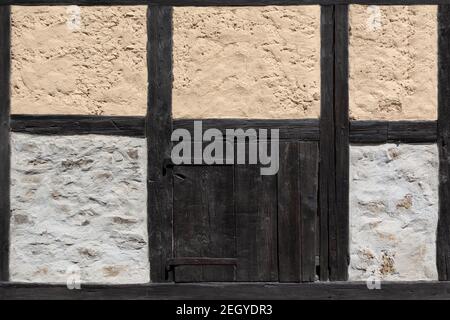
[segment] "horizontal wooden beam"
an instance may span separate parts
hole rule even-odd
[[[11,118],[11,131],[16,132],[32,134],[49,135],[74,135],[91,134],[114,135],[144,137],[145,133],[144,129],[145,125],[145,121],[144,117],[99,116],[57,115],[13,115]]]
[[[292,141],[297,140],[304,140],[319,141],[319,121],[316,119],[289,120],[243,119],[188,119],[183,120],[174,120],[173,129],[187,129],[193,136],[194,121],[202,121],[202,126],[203,130],[214,128],[224,131],[227,129],[241,129],[245,130],[250,129],[279,129],[279,134],[280,140],[288,140]]]
[[[350,142],[363,144],[372,143],[386,143],[390,142],[413,143],[433,143],[437,141],[437,121],[350,121]]]
[[[92,116],[70,115],[11,115],[11,131],[31,134],[54,135],[96,134],[144,137],[145,117],[119,116]],[[350,121],[350,142],[364,144],[396,142],[407,143],[432,143],[437,141],[437,121]],[[179,119],[173,121],[173,129],[187,129],[193,136],[194,121],[202,121],[203,130],[216,128],[222,131],[226,129],[279,129],[280,135],[280,140],[293,141],[301,140],[308,141],[319,141],[319,121],[315,119],[283,120],[255,119]]]
[[[174,258],[168,259],[168,260],[167,264],[168,268],[179,266],[194,265],[198,266],[205,265],[237,265],[238,261],[237,259],[233,258],[211,258],[199,257],[201,258],[195,257],[186,257],[182,258]]]
[[[350,121],[350,142],[367,144],[378,143],[398,142],[405,143],[432,143],[437,141],[437,125],[436,121]],[[203,130],[211,128],[216,128],[222,131],[229,128],[234,129],[241,128],[245,130],[250,128],[259,129],[280,129],[280,140],[297,141],[295,140],[315,141],[319,141],[319,121],[315,119],[283,120],[251,119],[203,119],[202,124]],[[188,129],[193,135],[193,129],[194,121],[200,121],[201,119],[196,120],[192,119],[174,120],[174,129],[181,128]]]
[[[178,258],[171,258],[167,260],[166,269],[166,279],[169,279],[169,271],[174,271],[175,267],[186,266],[232,266],[236,268],[238,264],[238,259],[234,258],[218,258],[196,257],[180,257]]]
[[[280,5],[284,6],[297,5],[327,5],[350,4],[390,5],[402,5],[449,4],[450,0],[0,0],[0,5],[84,5],[88,6],[99,5],[105,6],[118,5],[145,5],[184,6],[257,6]]]
[[[363,282],[328,282],[323,283],[227,283],[165,284],[123,285],[81,285],[81,290],[70,290],[64,285],[12,283],[0,283],[0,300],[13,299],[142,299],[150,300],[161,299],[171,299],[175,300],[182,299],[249,300],[268,299],[272,300],[287,299],[318,299],[335,300],[339,299],[354,300],[371,299],[375,300],[384,299],[441,299],[450,300],[450,282],[380,282],[381,288],[369,290],[367,284]]]

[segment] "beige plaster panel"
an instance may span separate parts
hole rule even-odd
[[[320,8],[315,7],[218,8],[175,8],[174,13],[174,75],[173,112],[175,118],[235,117],[252,118],[294,118],[315,117],[319,116],[320,84],[319,46],[320,40]],[[82,114],[143,115],[146,109],[146,72],[145,49],[146,44],[145,7],[80,7],[78,16],[75,7],[13,7],[13,50],[12,113],[33,113],[38,114],[55,113]]]
[[[437,6],[367,6],[351,5],[350,10],[350,46],[349,50],[350,62],[350,113],[352,119],[386,119],[390,120],[413,119],[436,119],[437,115]]]
[[[320,6],[300,6],[294,7],[212,8],[174,8],[174,81],[173,112],[174,118],[315,118],[319,116],[320,104]]]
[[[228,8],[174,8],[174,77],[173,110],[174,118],[238,117],[247,118],[296,118],[315,117],[319,115],[320,93],[319,33],[320,7],[300,7]],[[12,113],[45,113],[143,115],[146,109],[146,86],[147,80],[145,54],[146,39],[145,16],[146,7],[79,7],[79,14],[71,7],[13,7],[13,38]],[[351,116],[355,119],[436,119],[437,81],[436,60],[436,6],[398,7],[350,6],[350,94]]]
[[[140,115],[145,114],[147,94],[146,47],[146,7],[70,7],[59,6],[55,7],[12,7],[12,113],[55,114],[83,114]]]

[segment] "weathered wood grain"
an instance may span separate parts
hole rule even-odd
[[[336,165],[334,160],[335,154],[334,92],[334,12],[334,6],[321,6],[321,107],[320,130],[320,141],[319,191],[320,229],[320,280],[325,281],[329,279],[330,262],[329,257],[331,249],[329,243],[331,240],[328,234],[333,231],[329,226],[329,216],[335,213],[335,179]]]
[[[237,265],[237,259],[233,258],[208,258],[202,257],[204,258],[194,257],[185,257],[183,258],[173,258],[168,260],[167,265],[169,268],[171,267],[187,265],[197,265],[195,266],[204,265]]]
[[[72,115],[11,115],[11,131],[21,133],[45,135],[73,135],[94,134],[109,135],[143,137],[145,136],[145,117],[121,116],[94,116]]]
[[[280,143],[280,166],[278,174],[278,248],[279,282],[300,282],[302,279],[302,227],[301,206],[300,179],[299,142]],[[301,183],[309,183],[305,181]]]
[[[279,278],[280,282],[314,281],[316,274],[315,266],[316,244],[316,224],[318,214],[317,210],[318,158],[318,147],[316,142],[286,142],[280,144],[280,169],[278,175],[278,252]]]
[[[350,121],[350,143],[359,143],[363,144],[368,143],[386,143],[388,140],[388,127],[389,125],[387,121]]]
[[[315,281],[316,275],[315,260],[316,254],[316,250],[319,244],[316,240],[318,231],[316,227],[318,218],[318,173],[319,159],[318,154],[319,152],[317,143],[307,142],[299,142],[299,180],[301,223],[301,233],[302,239],[301,244],[302,282],[309,282]]]
[[[277,180],[276,176],[261,176],[259,167],[255,165],[236,165],[234,182],[235,186],[236,237],[237,259],[238,257],[237,278],[238,281],[278,281],[277,222]]]
[[[388,121],[388,142],[416,143],[435,143],[437,140],[437,121]]]
[[[439,166],[439,216],[437,232],[437,265],[439,280],[450,280],[450,152],[449,148],[450,140],[450,5],[441,5],[438,10],[438,145],[440,165]]]
[[[226,129],[241,129],[245,130],[250,129],[279,129],[279,139],[283,141],[296,141],[300,140],[313,141],[318,141],[319,137],[319,119],[301,119],[297,120],[287,119],[283,120],[259,119],[179,119],[174,121],[174,129],[182,128],[187,130],[193,135],[194,121],[202,121],[203,130],[214,128],[221,130],[224,134]]]
[[[346,280],[349,257],[348,247],[349,237],[348,195],[349,189],[349,126],[348,103],[348,6],[344,5],[321,7],[321,108],[320,131],[320,195],[319,199],[320,205],[320,279],[324,281],[328,280]]]
[[[349,28],[348,19],[348,5],[335,5],[335,51],[334,66],[335,70],[334,75],[334,91],[335,151],[335,173],[334,177],[335,181],[335,205],[334,212],[330,212],[329,219],[330,233],[331,235],[329,244],[330,248],[330,281],[343,281],[348,279],[348,267],[350,258],[349,249],[349,233],[350,229],[349,222],[349,113],[348,58],[348,32]]]
[[[100,116],[78,115],[11,115],[11,131],[15,132],[31,134],[54,135],[97,134],[141,137],[145,136],[145,117],[133,116]],[[395,142],[410,143],[431,143],[437,141],[437,121],[358,121],[350,121],[350,142],[363,144]],[[319,120],[314,119],[284,120],[258,119],[174,119],[173,124],[173,129],[187,129],[193,137],[194,121],[202,121],[203,129],[217,128],[225,134],[225,129],[279,129],[280,141],[319,141]]]
[[[10,6],[0,6],[0,281],[5,281],[9,279],[9,240],[10,218],[10,58],[11,60],[10,51]]]
[[[417,300],[421,299],[450,300],[450,282],[438,282],[382,282],[380,290],[369,290],[364,282],[337,282],[289,284],[284,283],[216,283],[177,284],[115,285],[82,285],[80,290],[68,290],[65,285],[10,283],[0,283],[0,300],[13,299],[30,299],[34,300],[47,299],[127,299],[158,300],[164,299],[183,300],[195,300],[199,299],[210,300],[312,300],[316,299],[325,300],[373,300],[396,299]]]
[[[148,106],[146,120],[146,132],[148,152],[148,226],[150,250],[151,280],[155,282],[165,281],[165,269],[167,260],[173,257],[172,247],[173,189],[172,174],[168,173],[165,166],[171,155],[172,112],[172,51],[173,47],[172,30],[172,7],[156,7],[147,11],[148,47]]]
[[[175,166],[173,170],[174,178],[174,202],[173,206],[174,224],[174,256],[179,259],[184,257],[235,258],[236,254],[236,222],[234,210],[234,195],[233,191],[234,168],[230,166]],[[180,266],[175,269],[175,282],[224,281],[233,281],[235,277],[235,267],[206,264],[193,266]]]
[[[350,121],[350,142],[353,143],[365,144],[370,143],[387,143],[391,142],[410,143],[435,143],[437,140],[437,121]]]

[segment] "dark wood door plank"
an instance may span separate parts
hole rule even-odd
[[[176,258],[190,257],[227,258],[232,258],[236,257],[235,237],[236,233],[233,194],[233,166],[175,166],[174,170],[174,254]],[[175,281],[180,282],[219,281],[234,281],[235,266],[210,265],[206,264],[195,266],[180,266],[175,268]]]
[[[276,176],[261,176],[259,166],[253,165],[235,165],[235,200],[237,255],[238,260],[237,277],[237,281],[278,281],[277,244],[277,180]]]

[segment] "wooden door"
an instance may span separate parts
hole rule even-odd
[[[173,257],[168,264],[176,282],[223,281],[248,281],[289,282],[314,281],[316,272],[317,224],[318,147],[316,142],[299,142],[280,142],[280,168],[277,175],[269,176],[262,176],[258,165],[184,165],[176,166],[172,169],[173,179]]]

